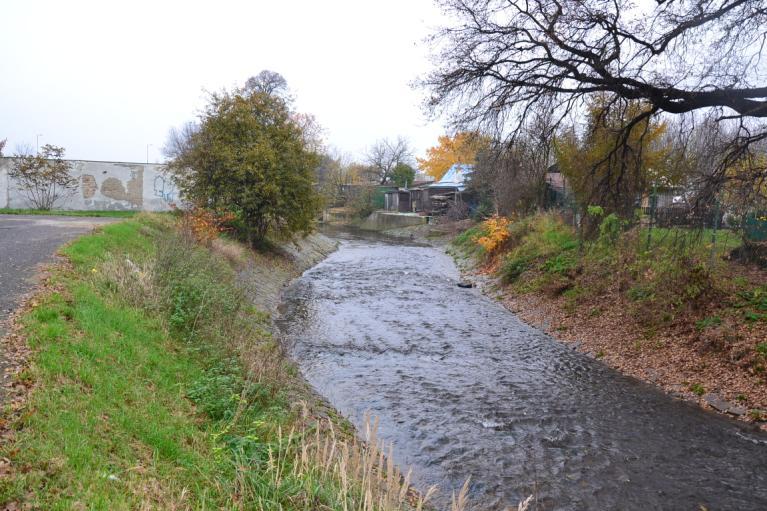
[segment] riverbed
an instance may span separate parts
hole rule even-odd
[[[504,510],[533,493],[537,509],[575,510],[590,509],[672,509],[676,510],[767,509],[767,435],[738,422],[675,399],[646,384],[620,374],[584,354],[578,353],[519,320],[516,316],[476,290],[457,287],[460,275],[451,258],[436,248],[382,238],[340,235],[340,248],[293,283],[284,296],[280,327],[291,353],[309,383],[356,426],[362,426],[366,412],[379,418],[379,437],[394,443],[394,461],[402,467],[412,466],[417,487],[440,486],[439,507],[446,507],[450,493],[471,477],[470,497],[475,509]]]

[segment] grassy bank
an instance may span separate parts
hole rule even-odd
[[[454,250],[479,262],[480,272],[498,275],[507,304],[521,315],[549,329],[557,337],[575,341],[592,354],[633,375],[661,382],[674,391],[697,398],[714,392],[739,404],[751,419],[760,419],[767,404],[767,300],[767,272],[729,259],[727,255],[741,244],[738,234],[724,230],[651,229],[636,227],[628,230],[615,216],[603,219],[596,239],[580,241],[575,230],[555,214],[541,214],[516,220],[491,219],[466,230],[453,240]]]
[[[383,456],[371,425],[368,443],[358,443],[343,421],[321,418],[320,410],[271,334],[269,316],[256,309],[236,281],[236,269],[252,260],[248,250],[221,239],[202,247],[168,217],[141,215],[82,238],[62,250],[70,263],[54,269],[43,292],[19,321],[21,338],[33,349],[26,369],[14,377],[32,388],[22,409],[9,420],[12,433],[1,452],[11,463],[0,483],[0,499],[8,506],[20,504],[37,509],[401,509],[413,500],[406,480]],[[258,258],[261,265],[272,258]]]
[[[0,214],[11,215],[34,215],[57,216],[82,217],[101,217],[124,218],[132,218],[138,213],[137,211],[115,210],[88,210],[84,211],[64,210],[50,210],[28,209],[0,208]]]

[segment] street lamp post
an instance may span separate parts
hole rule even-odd
[[[36,137],[36,154],[40,155],[39,154],[39,138],[44,135],[40,134],[37,134]]]
[[[146,149],[146,163],[149,164],[149,147],[153,146],[153,144],[147,144]]]

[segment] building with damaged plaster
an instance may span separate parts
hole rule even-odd
[[[178,191],[171,177],[162,164],[154,164],[75,160],[68,160],[71,165],[71,172],[78,181],[78,187],[55,205],[55,209],[76,210],[125,210],[166,211],[171,209],[171,205],[179,202]],[[33,207],[8,175],[13,158],[0,158],[0,208],[29,208]]]

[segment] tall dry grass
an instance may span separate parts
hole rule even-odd
[[[313,420],[305,405],[302,419],[286,435],[281,429],[278,434],[277,448],[269,450],[266,472],[274,487],[283,487],[287,482],[299,480],[306,487],[320,486],[331,490],[331,508],[346,511],[370,511],[423,510],[436,492],[436,486],[420,495],[411,488],[411,470],[404,474],[395,466],[392,455],[393,447],[378,438],[378,420],[366,417],[363,439],[339,433],[332,420]],[[297,492],[293,497],[299,508],[311,509],[314,503],[311,492]],[[462,511],[465,507],[453,507],[454,511]],[[256,502],[262,503],[257,495],[252,495]],[[240,478],[244,481],[247,475],[242,474]]]

